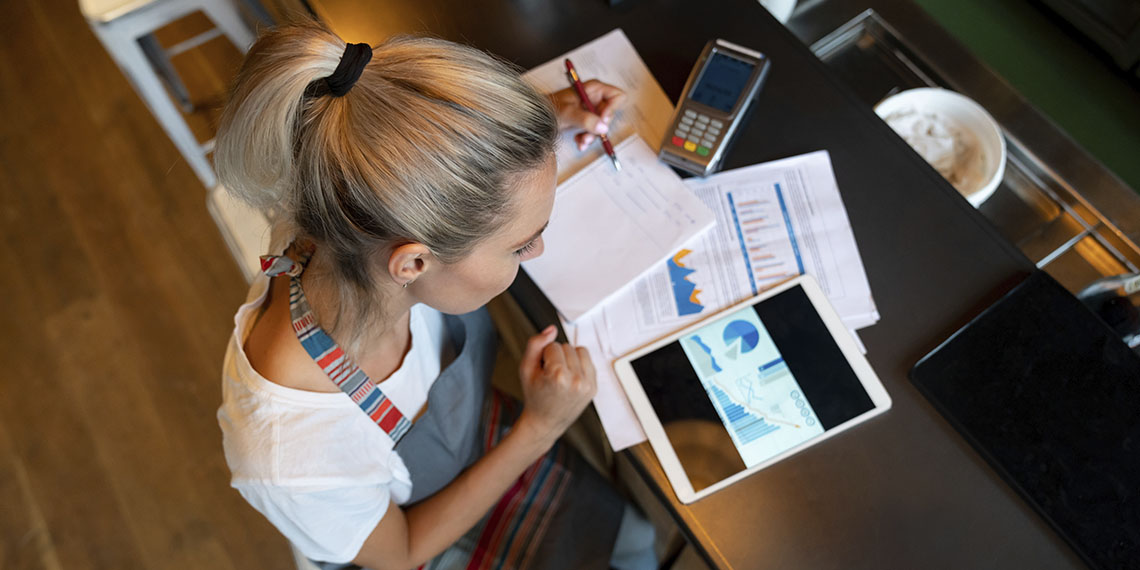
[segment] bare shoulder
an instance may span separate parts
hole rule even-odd
[[[329,379],[303,348],[293,332],[288,303],[288,280],[284,277],[276,277],[271,283],[264,309],[254,324],[244,344],[244,349],[252,368],[269,381],[289,388],[318,392],[339,392],[338,388]]]

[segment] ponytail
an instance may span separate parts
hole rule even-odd
[[[345,51],[345,42],[320,25],[309,23],[270,30],[254,44],[241,68],[229,103],[222,116],[215,157],[219,178],[232,193],[258,208],[274,208],[282,222],[294,225],[299,236],[312,240],[333,259],[332,276],[341,286],[337,317],[324,325],[332,334],[347,318],[346,336],[358,335],[380,315],[372,261],[394,244],[412,242],[424,244],[442,263],[456,262],[507,220],[511,177],[541,167],[552,155],[557,135],[557,122],[550,101],[523,81],[517,69],[483,52],[439,39],[396,37],[377,45],[355,84],[341,97],[332,96],[323,80],[335,71]]]
[[[214,161],[219,177],[227,190],[252,205],[264,209],[282,204],[296,187],[295,174],[294,145],[305,105],[304,94],[314,82],[334,73],[345,44],[334,34],[316,24],[299,24],[270,32],[256,42],[247,54],[221,120],[216,142]]]

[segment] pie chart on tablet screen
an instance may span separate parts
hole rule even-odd
[[[752,323],[742,320],[735,320],[726,325],[723,334],[723,340],[726,346],[731,346],[735,344],[739,341],[740,353],[746,353],[756,348],[759,340],[759,333]]]

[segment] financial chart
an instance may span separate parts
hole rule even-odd
[[[804,273],[803,262],[780,182],[766,188],[741,188],[733,190],[726,195],[745,264],[748,268],[753,294],[791,277]]]
[[[746,308],[703,327],[681,338],[681,345],[737,448],[745,464],[751,467],[824,432],[811,405],[763,324],[751,308]]]
[[[679,316],[687,316],[701,312],[705,308],[700,299],[701,291],[690,277],[697,271],[686,265],[684,258],[693,252],[688,249],[682,249],[671,258],[667,260],[667,267],[671,286],[677,310]]]

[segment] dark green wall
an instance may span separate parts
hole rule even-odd
[[[1029,0],[915,0],[929,13],[1040,110],[1135,190],[1140,191],[1140,89],[1115,68],[1108,56],[1093,52],[1085,42],[1075,36],[1076,32],[1062,28],[1043,6]]]

